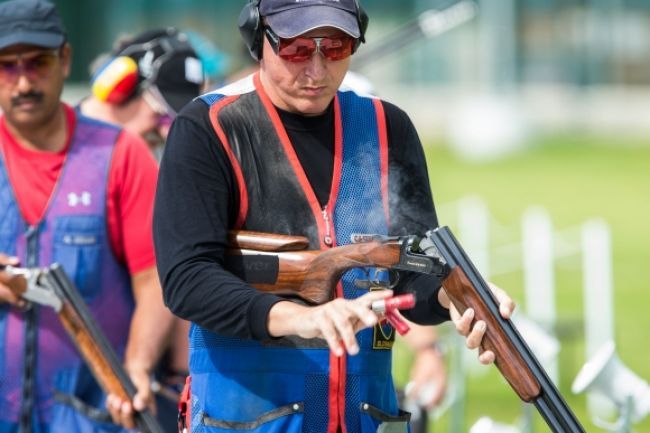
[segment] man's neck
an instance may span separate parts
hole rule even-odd
[[[18,127],[6,120],[6,125],[7,129],[19,145],[26,149],[31,150],[50,152],[59,152],[65,149],[68,139],[68,128],[65,108],[63,104],[60,104],[54,115],[43,123],[34,127],[22,126]]]
[[[86,116],[101,120],[107,122],[115,123],[116,121],[111,105],[98,100],[95,96],[89,96],[80,101],[79,108],[80,112]]]

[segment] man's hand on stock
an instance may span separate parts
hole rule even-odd
[[[123,400],[114,394],[108,394],[106,402],[106,406],[114,423],[122,426],[128,429],[132,429],[136,428],[135,419],[135,412],[150,409],[155,415],[155,402],[151,388],[150,374],[147,369],[132,365],[126,367],[130,377],[137,390],[132,402]]]
[[[451,319],[459,333],[466,337],[466,346],[471,350],[479,348],[479,361],[485,365],[493,363],[495,359],[495,354],[489,350],[484,350],[480,347],[482,340],[487,328],[486,323],[482,320],[476,321],[472,327],[475,314],[473,309],[469,308],[461,315],[449,298],[444,290],[439,290],[439,301],[442,306],[450,310]],[[506,319],[510,318],[515,308],[515,304],[505,291],[495,285],[488,283],[499,304],[499,311],[502,317]]]

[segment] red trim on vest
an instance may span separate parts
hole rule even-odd
[[[339,358],[339,390],[338,394],[340,427],[342,433],[347,433],[346,422],[345,418],[346,398],[346,389],[347,367],[347,355],[345,354]]]
[[[342,174],[343,158],[343,142],[342,119],[339,99],[337,94],[334,99],[334,123],[335,129],[334,140],[334,158],[332,180],[331,189],[327,207],[330,211],[336,208],[336,203],[339,191]],[[337,244],[335,229],[333,219],[330,217],[331,225],[331,234],[333,242],[332,246],[336,246]],[[342,287],[341,292],[338,296],[342,296]]]
[[[326,230],[323,211],[327,212],[330,223],[330,235],[332,239],[332,246],[336,246],[336,235],[331,215],[331,210],[335,206],[340,184],[342,169],[343,141],[341,112],[338,96],[335,96],[334,103],[335,132],[333,178],[328,203],[324,210],[320,207],[318,200],[299,160],[282,122],[276,109],[261,83],[259,72],[254,75],[253,80],[256,89],[277,133],[286,155],[296,175],[309,204],[318,227],[320,248],[325,249],[331,247],[324,243],[324,237]],[[346,356],[336,357],[330,350],[329,392],[328,401],[329,406],[328,433],[339,433],[339,426],[345,433],[345,398]],[[340,281],[337,285],[337,296],[342,297],[344,293]]]
[[[338,433],[340,406],[337,404],[340,375],[339,370],[339,359],[331,350],[330,353],[329,392],[328,395],[328,426],[327,433]]]
[[[320,205],[294,149],[291,143],[287,133],[276,109],[261,83],[259,72],[254,75],[253,80],[255,87],[266,110],[279,137],[286,155],[296,175],[309,204],[318,227],[319,233],[320,249],[326,249],[330,247],[323,242],[324,235],[326,231],[325,223]],[[335,149],[342,150],[342,139],[340,113],[340,108],[337,115],[336,110],[334,115],[340,119],[334,121],[339,124],[337,133],[335,130]],[[333,226],[330,226],[330,235],[334,241],[333,245],[336,245],[336,238]],[[334,187],[338,192],[338,185],[333,178],[332,188],[330,194],[330,200]],[[329,203],[326,207],[329,215],[333,203]],[[341,168],[339,166],[338,171],[339,180]],[[335,110],[339,100],[336,99],[335,106]],[[341,156],[340,152],[338,158],[340,164]],[[337,159],[335,153],[335,168]]]
[[[210,107],[210,120],[214,129],[222,144],[230,162],[237,181],[240,197],[240,203],[238,215],[235,224],[235,230],[243,227],[247,215],[249,203],[246,185],[241,167],[230,145],[226,135],[218,121],[218,116],[219,112],[222,108],[238,99],[239,95],[225,97]]]
[[[390,226],[390,221],[388,183],[388,138],[386,120],[383,105],[379,99],[373,99],[373,103],[375,108],[377,120],[380,150],[380,161],[381,183],[381,192],[383,204],[387,225]]]

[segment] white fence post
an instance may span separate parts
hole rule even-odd
[[[531,207],[524,212],[522,219],[522,250],[526,316],[542,327],[549,333],[553,333],[556,321],[555,288],[554,259],[553,232],[552,223],[547,211],[541,207]],[[557,351],[554,356],[541,360],[550,378],[555,384],[559,384],[559,368]]]
[[[614,341],[613,296],[613,280],[611,242],[611,237],[609,227],[606,222],[600,219],[593,219],[583,224],[581,233],[582,249],[583,287],[585,331],[585,349],[586,359],[590,359],[602,345],[609,341]],[[602,416],[612,416],[616,413],[614,405],[604,398],[591,392],[587,397],[587,402],[590,412]]]
[[[474,196],[467,196],[458,201],[458,216],[459,238],[461,243],[479,272],[488,281],[490,277],[489,241],[490,216],[486,205],[484,201],[478,197]]]

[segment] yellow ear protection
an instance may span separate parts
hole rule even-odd
[[[95,74],[92,79],[92,92],[99,100],[115,104],[121,104],[139,93],[139,91],[155,83],[159,69],[166,62],[175,54],[179,52],[193,52],[193,49],[185,37],[172,27],[165,30],[154,33],[152,38],[146,42],[129,45],[105,63]]]
[[[262,54],[263,36],[264,30],[261,17],[259,11],[260,0],[251,0],[243,7],[238,19],[238,26],[242,37],[252,57],[257,61],[261,60]],[[359,47],[360,43],[365,42],[365,35],[369,21],[369,17],[357,0],[355,0],[356,16],[360,31],[360,37],[356,42],[353,52]]]

